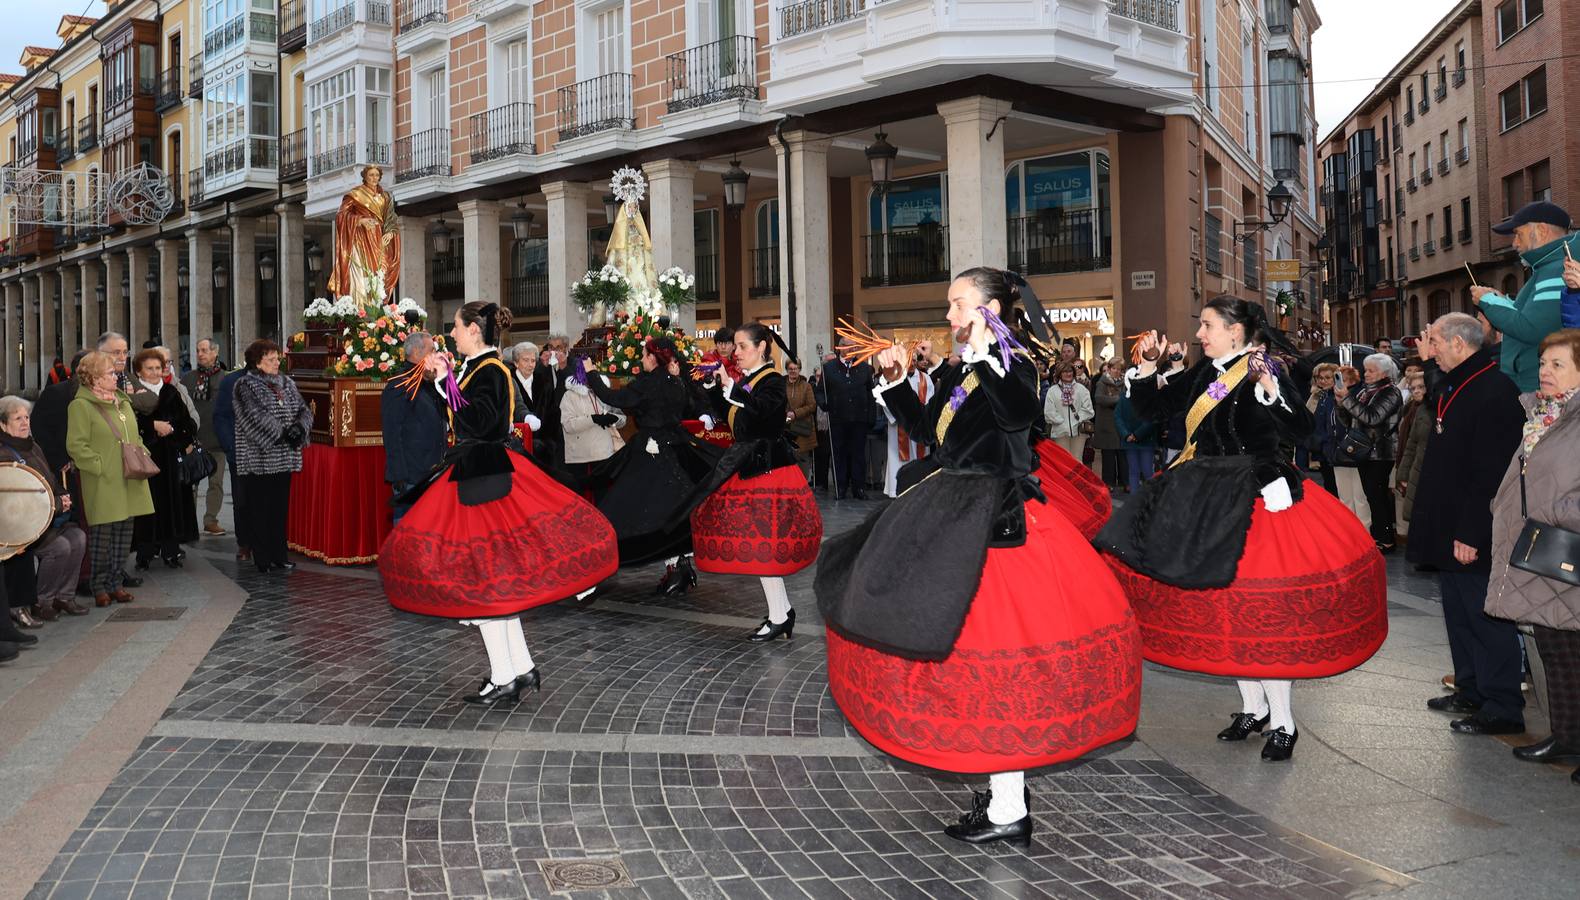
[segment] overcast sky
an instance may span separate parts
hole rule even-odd
[[[1454,6],[1454,0],[1409,0],[1405,2],[1382,0],[1313,0],[1324,23],[1314,38],[1313,59],[1319,139],[1327,134],[1443,15]],[[58,46],[55,30],[63,13],[101,15],[105,8],[102,0],[0,0],[0,72],[21,72],[18,60],[24,44]]]

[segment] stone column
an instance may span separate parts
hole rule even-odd
[[[48,385],[48,373],[58,352],[57,327],[60,320],[60,310],[61,300],[57,298],[57,291],[60,287],[60,278],[55,270],[43,270],[38,273],[36,279],[40,305],[39,314],[39,343],[38,352],[34,361],[39,386]]]
[[[128,282],[127,294],[130,317],[126,325],[129,346],[140,346],[153,332],[150,316],[153,300],[148,291],[146,282],[150,267],[150,249],[144,246],[132,246],[127,249],[126,267]]]
[[[660,272],[672,266],[678,266],[688,272],[696,274],[695,227],[695,175],[698,167],[695,163],[671,159],[645,163],[643,169],[648,180],[652,215],[650,224],[656,270]],[[695,305],[682,308],[677,324],[689,331],[696,325]]]
[[[229,279],[232,315],[230,321],[230,330],[233,342],[232,358],[240,358],[245,348],[258,338],[258,275],[256,243],[256,219],[237,215],[231,218],[232,241]],[[201,339],[201,335],[193,339],[192,349],[195,354],[195,342]]]
[[[503,298],[500,264],[501,245],[500,234],[501,205],[495,201],[467,200],[458,205],[462,216],[465,254],[463,262],[465,300],[484,300],[500,304]]]
[[[570,285],[573,280],[578,280],[587,272],[588,250],[587,227],[587,184],[573,182],[553,182],[542,186],[547,203],[549,240],[548,246],[550,333],[570,335],[573,344],[586,326],[586,317],[571,302]]]
[[[98,301],[99,272],[97,259],[89,258],[79,262],[79,283],[82,294],[81,325],[81,347],[94,346],[99,335],[107,330],[100,317]]]
[[[41,310],[35,310],[34,305],[39,299],[38,278],[25,277],[21,282],[21,298],[23,329],[23,339],[22,360],[24,389],[34,393],[39,389],[41,368],[38,362],[40,351],[40,332]]]
[[[18,377],[20,362],[17,357],[16,342],[20,328],[21,304],[21,288],[19,282],[9,282],[0,287],[4,297],[0,302],[3,307],[3,316],[0,316],[4,328],[3,337],[0,341],[0,390],[7,394],[19,393],[20,386]]]
[[[833,347],[829,225],[830,207],[827,155],[831,140],[824,135],[803,131],[787,133],[788,154],[774,141],[780,167],[779,191],[780,195],[781,272],[794,279],[781,294],[781,326],[784,339],[798,355],[803,356],[818,344]],[[790,331],[792,303],[795,307],[795,329]],[[786,196],[787,178],[791,196]]]
[[[214,337],[213,320],[214,297],[213,278],[213,240],[211,234],[195,229],[188,234],[188,344],[193,348],[198,340]],[[163,336],[165,344],[175,349],[180,346],[179,336],[166,332]],[[232,284],[237,280],[232,272]]]
[[[1005,127],[1001,124],[992,141],[985,138],[999,118],[1008,114],[1012,105],[1008,102],[977,96],[942,103],[936,108],[945,121],[949,192],[948,235],[950,271],[957,272],[976,266],[1004,267],[1008,261],[1004,151]]]
[[[106,294],[106,317],[105,330],[127,333],[128,325],[124,314],[127,294],[122,285],[123,277],[127,277],[125,260],[120,253],[107,251],[101,255],[101,261],[104,267]]]
[[[178,278],[180,263],[180,241],[173,239],[160,239],[155,244],[159,255],[159,293],[157,305],[159,312],[157,328],[150,328],[145,338],[157,335],[167,345],[180,345],[180,290]]]
[[[430,245],[427,220],[419,217],[402,216],[399,222],[401,251],[401,271],[398,292],[402,297],[409,297],[429,311],[430,316],[437,316],[439,312],[436,308],[430,308],[432,293],[430,283],[431,268],[429,255]]]
[[[80,270],[76,263],[63,263],[58,270],[60,304],[59,327],[59,342],[62,358],[69,358],[79,347],[92,347],[93,343],[85,342],[80,343],[82,326],[89,318],[85,311],[91,298],[79,290],[82,285]]]
[[[299,202],[278,203],[274,208],[279,220],[276,274],[281,316],[282,338],[288,341],[292,335],[303,330],[303,314],[307,302],[305,259],[305,229],[304,208]]]

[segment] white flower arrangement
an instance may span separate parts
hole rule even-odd
[[[304,311],[304,320],[310,324],[323,325],[344,324],[346,320],[354,320],[359,318],[361,312],[358,306],[348,295],[334,300],[322,297],[314,299]]]
[[[426,319],[429,313],[409,297],[403,298],[396,304],[387,308],[391,314],[397,317],[403,316],[409,312],[414,312],[421,318]]]
[[[670,267],[658,275],[659,295],[659,303],[666,308],[675,308],[695,304],[697,300],[695,292],[695,276],[678,267]]]
[[[586,272],[581,280],[571,284],[571,295],[576,306],[584,312],[590,312],[600,307],[612,308],[627,301],[631,293],[629,282],[620,270],[606,263],[600,270]]]

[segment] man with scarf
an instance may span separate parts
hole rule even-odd
[[[224,476],[227,469],[227,457],[215,429],[213,412],[221,379],[229,372],[219,358],[219,348],[216,341],[205,338],[197,342],[196,349],[197,366],[182,376],[180,382],[191,398],[199,427],[196,437],[197,443],[215,458],[216,465],[213,474],[209,476],[203,530],[206,535],[220,536],[226,533],[219,523],[218,517],[224,500]]]

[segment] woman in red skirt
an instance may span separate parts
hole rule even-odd
[[[1050,504],[1065,515],[1087,541],[1093,540],[1112,514],[1112,498],[1107,486],[1099,476],[1052,440],[1040,436],[1033,439],[1037,460],[1036,473]]]
[[[464,361],[452,374],[447,356],[430,354],[424,366],[437,377],[434,386],[449,400],[455,445],[431,478],[413,490],[420,495],[379,550],[379,568],[387,596],[396,609],[457,620],[479,627],[492,670],[477,690],[462,697],[467,703],[513,705],[527,685],[541,691],[541,674],[530,656],[519,617],[521,611],[574,596],[583,597],[618,568],[615,531],[591,504],[547,475],[523,454],[508,452],[516,395],[511,374],[495,349],[499,335],[509,329],[510,313],[491,303],[472,301],[457,311],[451,333],[454,348]]]
[[[1241,742],[1254,732],[1264,733],[1263,760],[1289,760],[1298,736],[1291,708],[1291,679],[1326,677],[1360,666],[1379,648],[1387,633],[1385,561],[1364,526],[1325,490],[1308,491],[1286,452],[1312,430],[1311,414],[1267,348],[1288,346],[1259,305],[1223,294],[1204,306],[1197,335],[1206,357],[1188,370],[1179,363],[1162,375],[1156,364],[1168,341],[1153,332],[1140,338],[1141,362],[1126,375],[1131,403],[1141,415],[1162,420],[1186,411],[1186,447],[1171,467],[1117,511],[1097,541],[1137,610],[1146,659],[1183,670],[1238,678],[1243,706],[1217,738]],[[1166,347],[1172,359],[1183,359],[1183,346]]]
[[[814,586],[828,627],[828,668],[832,695],[851,724],[876,747],[906,761],[950,772],[990,775],[988,792],[978,792],[972,810],[944,830],[949,837],[976,844],[1005,840],[1027,843],[1033,830],[1024,770],[1072,759],[1134,733],[1140,704],[1141,658],[1136,622],[1117,583],[1066,516],[1048,504],[1031,475],[1037,464],[1028,434],[1040,414],[1036,368],[1004,325],[1020,295],[1014,273],[980,267],[961,274],[950,286],[948,321],[966,347],[962,364],[942,371],[933,398],[924,408],[903,376],[909,353],[892,346],[875,360],[883,376],[875,393],[891,414],[933,452],[901,470],[899,497],[856,529],[828,542]]]
[[[689,501],[692,546],[697,569],[708,572],[759,576],[766,596],[769,614],[748,639],[760,643],[792,637],[795,618],[782,577],[806,568],[816,559],[822,539],[822,518],[786,435],[788,401],[786,378],[771,366],[770,345],[780,341],[768,327],[754,322],[734,330],[734,359],[741,373],[737,380],[722,366],[708,385],[717,417],[727,421],[735,440]]]

